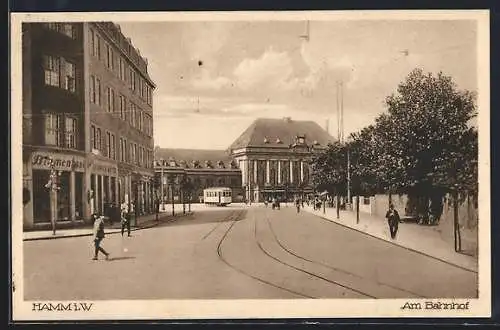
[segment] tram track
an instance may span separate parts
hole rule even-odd
[[[410,294],[418,298],[429,298],[422,295],[403,288],[398,287],[362,276],[348,271],[343,269],[338,268],[331,265],[304,257],[298,254],[285,246],[278,238],[269,218],[270,217],[265,216],[265,219],[273,236],[274,241],[279,245],[282,250],[291,255],[297,258],[308,262],[314,264],[324,267],[331,270],[355,277],[358,279],[371,281],[378,285],[382,285],[392,289]],[[378,299],[377,297],[371,295],[371,298]],[[347,288],[351,288],[346,285],[345,286]],[[340,284],[340,285],[344,287],[344,285]],[[333,281],[337,283],[339,282]]]
[[[258,239],[257,232],[257,219],[254,219],[254,238],[260,250],[266,255],[277,262],[295,270],[326,282],[343,288],[350,291],[361,295],[370,298],[376,299],[376,297],[372,295],[349,286],[327,278],[323,276],[314,273],[300,267],[295,266],[290,264],[275,256],[274,256],[266,250]]]
[[[315,297],[310,296],[288,288],[284,287],[261,278],[251,274],[235,266],[228,261],[224,256],[222,250],[222,246],[228,235],[233,228],[236,223],[242,219],[237,219],[242,215],[240,215],[235,219],[231,220],[232,222],[228,227],[219,241],[217,247],[217,252],[219,259],[232,269],[243,275],[262,283],[298,296],[303,298],[307,298],[314,299]]]
[[[239,211],[243,213],[242,210],[232,210],[230,214],[226,216],[223,220],[219,221],[218,222],[217,224],[213,226],[213,228],[204,235],[201,240],[205,240],[207,238],[218,228],[224,223],[229,222],[227,221],[232,221],[233,216],[240,216],[240,213],[237,212]]]

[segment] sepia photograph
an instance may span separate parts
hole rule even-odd
[[[121,13],[44,13],[11,15],[12,241],[12,296],[14,320],[131,319],[405,317],[483,317],[491,314],[489,103],[489,11],[420,11]]]

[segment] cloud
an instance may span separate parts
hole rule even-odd
[[[270,48],[262,54],[259,58],[255,59],[247,58],[242,60],[239,65],[235,68],[234,73],[238,87],[244,90],[249,90],[256,87],[260,89],[270,88],[273,89],[292,89],[297,80],[293,78],[294,68],[293,70],[292,62],[287,52],[278,52]]]
[[[181,43],[183,47],[187,50],[191,60],[206,60],[215,56],[227,42],[230,36],[232,22],[191,22],[183,26]]]
[[[208,70],[203,70],[201,76],[193,78],[191,82],[193,88],[197,89],[206,90],[218,90],[232,86],[231,85],[231,81],[229,78],[222,76],[213,77]]]

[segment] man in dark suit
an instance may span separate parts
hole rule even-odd
[[[386,218],[387,218],[390,231],[391,238],[395,240],[396,236],[398,230],[398,226],[400,219],[400,217],[397,211],[397,210],[394,209],[394,206],[391,202],[389,205],[389,209],[386,214]]]

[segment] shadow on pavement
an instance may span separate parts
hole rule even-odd
[[[129,256],[125,256],[123,257],[110,257],[110,260],[109,258],[108,262],[115,261],[126,260],[131,259],[135,259],[135,257]]]

